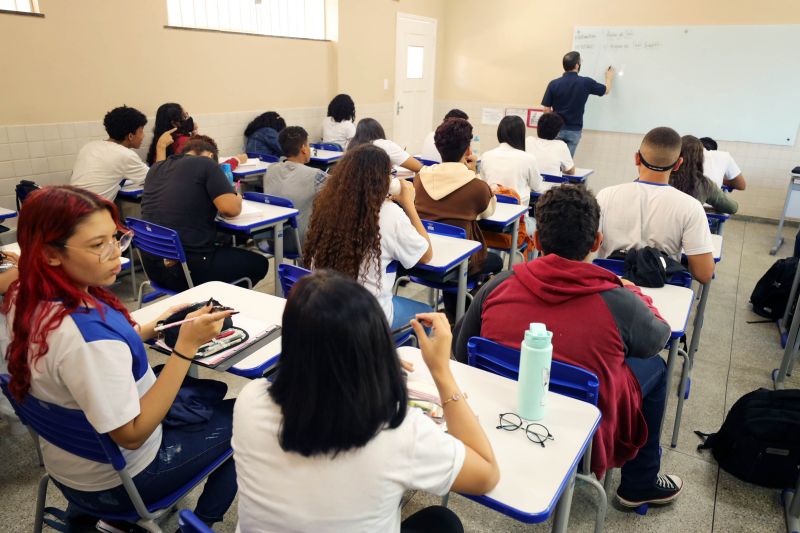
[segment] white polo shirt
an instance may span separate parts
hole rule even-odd
[[[615,251],[650,246],[663,251],[676,260],[680,260],[682,252],[689,256],[713,252],[710,230],[703,206],[698,200],[668,185],[637,181],[604,188],[596,196],[601,210],[600,229],[603,235],[603,242],[598,252],[598,258],[605,258]]]
[[[334,121],[332,117],[327,117],[323,119],[322,132],[322,143],[334,143],[339,144],[345,150],[349,142],[355,134],[356,127],[352,121],[346,120],[339,122]]]
[[[384,150],[389,155],[392,165],[400,165],[410,158],[412,156],[403,149],[403,148],[393,141],[385,139],[377,139],[371,142],[372,144]]]
[[[149,168],[133,150],[111,141],[105,140],[97,140],[86,143],[80,150],[76,158],[73,169],[70,184],[90,191],[111,201],[114,200],[120,188],[120,182],[124,179],[135,184],[143,185],[148,172]]]
[[[740,169],[729,152],[717,150],[713,150],[709,151],[704,149],[704,158],[703,171],[704,175],[710,179],[719,187],[722,187],[724,179],[731,180],[741,174]]]
[[[539,173],[553,176],[562,176],[563,172],[574,167],[574,163],[568,147],[562,140],[555,139],[553,140],[543,139],[536,137],[530,136],[526,138],[526,152],[533,154],[536,157]]]
[[[515,190],[520,196],[521,204],[527,207],[529,204],[531,191],[539,190],[543,182],[537,166],[537,159],[534,155],[522,150],[516,149],[506,143],[501,143],[499,146],[482,154],[480,173],[482,179],[491,185],[496,184]]]
[[[426,137],[423,143],[423,149],[422,147],[421,157],[424,159],[441,163],[442,161],[441,155],[436,147],[435,142],[435,132],[430,132]]]

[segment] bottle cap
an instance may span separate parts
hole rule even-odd
[[[545,324],[541,323],[531,323],[528,331],[525,332],[525,342],[535,348],[546,348],[551,344],[552,332],[547,331]]]

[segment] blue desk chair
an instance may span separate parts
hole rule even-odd
[[[520,255],[524,262],[525,259],[525,253],[527,249],[527,243],[524,243],[522,246],[516,247],[516,243],[518,239],[518,235],[512,235],[512,246],[508,249],[496,249],[503,253],[512,253],[511,250],[515,248],[514,252]],[[507,195],[497,194],[496,197],[498,203],[502,203],[519,205],[520,201],[515,197]]]
[[[546,182],[562,184],[565,183],[570,183],[574,181],[580,183],[580,180],[575,180],[573,175],[571,180],[569,175],[565,175],[559,176],[547,174],[541,174],[542,179]]]
[[[438,162],[433,160],[425,159],[421,157],[415,157],[419,162],[423,164],[423,166],[431,166],[441,164]]]
[[[280,157],[273,155],[264,153],[256,152],[247,152],[248,158],[256,158],[264,162],[273,163],[280,161]]]
[[[179,511],[178,524],[180,533],[214,533],[212,529],[203,522],[190,510],[186,509]]]
[[[520,355],[519,351],[481,337],[471,337],[467,343],[468,365],[514,380],[518,380]],[[595,374],[579,367],[553,360],[551,365],[549,391],[589,403],[596,406],[599,398],[599,380]],[[591,442],[583,457],[582,466],[576,477],[590,484],[596,489],[598,497],[595,532],[600,533],[603,527],[607,510],[607,488],[597,480],[591,472]],[[464,496],[504,513],[497,503],[485,496]],[[611,476],[606,473],[605,482],[610,485]]]
[[[393,289],[394,294],[397,294],[399,282],[403,280],[407,280],[417,284],[422,285],[431,289],[431,305],[434,309],[438,308],[439,300],[439,292],[456,293],[459,291],[456,283],[451,281],[447,281],[445,276],[440,280],[419,276],[421,275],[412,275],[398,278]],[[423,225],[428,233],[446,236],[455,238],[466,239],[466,231],[462,228],[442,223],[422,220]],[[476,286],[476,282],[468,279],[467,284],[467,299],[471,301],[473,298],[469,291],[473,290]]]
[[[243,199],[271,205],[289,208],[294,208],[294,203],[285,198],[257,192],[244,192]],[[296,245],[296,252],[287,253],[284,249],[284,257],[296,262],[302,255],[301,244],[300,240],[297,219],[297,215],[288,219]],[[274,252],[272,245],[268,245],[266,249],[261,250],[273,256]]]
[[[278,267],[278,271],[279,279],[284,296],[288,297],[293,286],[296,281],[305,276],[311,274],[310,270],[298,266],[287,264],[280,264]]]
[[[710,230],[712,234],[722,235],[723,231],[723,226],[726,221],[730,218],[730,214],[711,212],[707,212],[706,214]]]
[[[343,147],[337,143],[311,143],[310,146],[315,149],[340,152],[344,151]]]
[[[29,394],[22,402],[17,402],[9,392],[8,387],[10,376],[3,373],[0,377],[0,387],[9,400],[20,420],[39,437],[65,451],[87,460],[110,465],[116,470],[132,504],[133,511],[121,513],[104,513],[100,518],[105,520],[134,522],[149,531],[161,532],[156,521],[172,508],[176,503],[224,462],[232,457],[232,448],[228,449],[187,483],[171,494],[155,502],[145,504],[126,468],[126,461],[119,448],[109,435],[97,433],[82,411],[65,408],[37,399]],[[38,484],[34,529],[35,533],[41,533],[43,524],[49,476],[46,472]],[[92,515],[97,513],[84,508],[77,502],[70,502],[77,510]],[[51,513],[57,516],[64,514],[62,510],[54,509]]]
[[[175,230],[138,219],[130,217],[126,219],[126,226],[133,231],[134,235],[131,247],[136,249],[141,264],[141,251],[163,259],[178,261],[181,265],[188,287],[194,287],[184,251],[179,236]],[[139,285],[137,300],[139,309],[145,303],[152,301],[165,295],[173,295],[177,292],[162,286],[148,279]],[[252,288],[252,282],[247,277],[232,282],[236,284],[244,283],[248,288]],[[147,294],[143,294],[144,286],[149,286],[154,290]]]

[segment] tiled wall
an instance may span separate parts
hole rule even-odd
[[[14,188],[21,179],[30,179],[41,185],[68,183],[77,153],[87,141],[108,138],[101,121],[67,123],[19,125],[0,125],[0,206],[15,210]],[[243,151],[244,140],[243,132],[248,123],[262,111],[201,114],[193,116],[202,133],[211,136],[218,144],[221,155],[232,155]],[[308,131],[312,140],[318,140],[321,135],[321,123],[326,114],[326,107],[278,109],[288,125],[300,125]],[[389,133],[393,130],[392,103],[359,105],[357,111],[360,118],[370,116],[381,122]],[[145,139],[138,153],[144,159],[152,137],[153,117],[148,117]],[[9,219],[8,225],[15,226],[15,219]]]
[[[783,208],[791,168],[800,165],[800,141],[792,147],[721,141],[718,148],[731,152],[747,181],[747,191],[732,193],[739,206],[739,214],[775,219],[779,218]],[[575,156],[576,166],[595,169],[595,173],[589,180],[589,187],[596,192],[605,187],[634,179],[636,175],[633,158],[643,135],[589,131],[585,131]],[[464,110],[470,117],[471,123],[476,126],[481,138],[481,150],[485,151],[496,146],[496,126],[480,124],[482,107],[504,108],[509,107],[526,107],[512,104],[446,101],[436,101],[434,116],[438,121],[450,109],[455,107]],[[535,130],[529,129],[530,134],[535,135]]]

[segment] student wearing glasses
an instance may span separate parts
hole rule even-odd
[[[660,474],[659,434],[666,401],[666,363],[659,355],[670,335],[670,330],[650,301],[635,285],[590,262],[604,238],[599,231],[600,208],[591,193],[581,186],[564,185],[547,191],[537,202],[537,230],[534,234],[535,247],[545,255],[534,261],[516,265],[513,270],[496,275],[478,293],[455,334],[454,354],[459,361],[467,361],[467,341],[473,336],[481,336],[519,350],[523,335],[531,322],[543,322],[553,334],[553,356],[556,360],[584,368],[596,374],[600,381],[599,406],[603,417],[592,446],[592,469],[600,478],[609,468],[622,467],[617,497],[622,506],[635,507],[644,503],[665,504],[675,500],[682,490],[683,482],[679,476]]]
[[[19,280],[12,285],[2,306],[10,327],[10,345],[7,350],[11,392],[19,402],[28,395],[70,409],[80,409],[98,433],[107,433],[122,450],[134,482],[147,503],[155,502],[189,481],[229,447],[233,400],[217,404],[207,421],[187,428],[162,425],[199,347],[217,335],[228,312],[212,313],[209,306],[189,315],[197,320],[181,325],[176,345],[157,378],[149,365],[143,341],[153,338],[156,321],[139,325],[132,320],[124,305],[106,288],[114,282],[121,268],[120,257],[131,237],[120,224],[115,206],[105,199],[73,186],[56,186],[34,191],[27,199],[19,217],[18,240],[23,251],[19,266]],[[82,459],[40,439],[44,462],[48,473],[69,501],[98,513],[131,511],[132,506],[113,467]],[[236,494],[234,462],[228,460],[209,477],[195,510],[206,523],[220,521]],[[158,319],[164,319],[178,309],[172,308]]]
[[[251,381],[241,392],[235,405],[233,444],[239,490],[238,527],[240,531],[291,531],[320,533],[346,531],[463,533],[463,528],[456,514],[444,507],[427,507],[401,522],[400,502],[406,490],[424,490],[442,496],[451,490],[468,494],[483,494],[493,489],[499,479],[498,465],[489,442],[470,407],[468,398],[450,372],[450,328],[443,314],[419,314],[412,324],[419,338],[422,355],[442,400],[447,433],[419,409],[408,407],[408,393],[401,366],[414,370],[399,359],[386,321],[375,298],[355,282],[330,271],[319,271],[296,282],[284,309],[281,366],[272,385],[265,379]],[[432,330],[427,336],[423,324]]]

